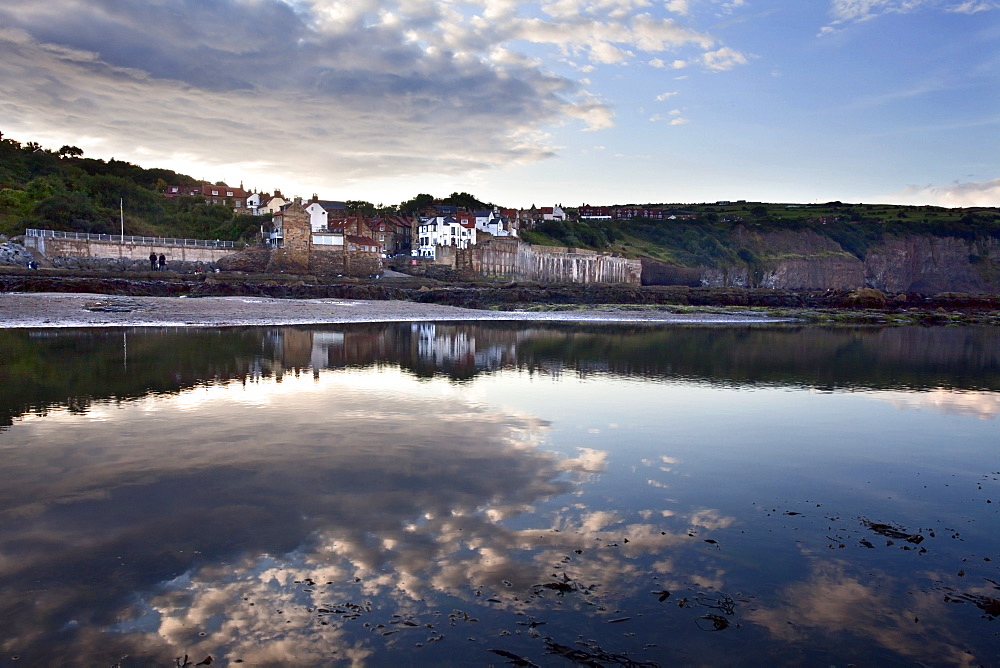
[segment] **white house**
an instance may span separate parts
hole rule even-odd
[[[509,218],[501,214],[498,209],[480,211],[474,212],[476,229],[490,234],[495,237],[518,236],[517,231],[517,225]]]
[[[457,248],[464,249],[476,243],[476,218],[471,214],[460,214],[419,219],[416,254],[420,257],[432,259],[436,257],[436,247],[441,246],[453,246]]]
[[[543,220],[551,220],[566,221],[566,216],[565,211],[559,206],[558,205],[551,207],[542,207]]]
[[[346,219],[346,206],[345,202],[340,202],[320,200],[315,200],[306,205],[306,210],[310,215],[310,222],[312,231],[317,232],[330,229],[331,223],[335,221],[341,221]]]

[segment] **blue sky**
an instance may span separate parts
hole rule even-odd
[[[1000,0],[450,0],[46,0],[6,0],[0,10],[0,129],[5,136],[50,146],[77,145],[90,157],[121,159],[257,189],[390,204],[424,192],[440,196],[461,190],[505,206],[716,201],[722,199],[782,202],[841,201],[1000,207]]]

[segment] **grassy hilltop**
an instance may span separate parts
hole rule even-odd
[[[632,257],[647,257],[682,266],[714,266],[741,262],[752,264],[759,259],[744,241],[746,236],[785,231],[811,231],[835,241],[845,251],[862,259],[871,245],[893,235],[920,235],[961,238],[970,241],[1000,238],[1000,209],[954,209],[932,206],[913,206],[830,202],[822,204],[734,203],[730,204],[654,205],[677,218],[664,220],[634,218],[630,220],[546,222],[523,234],[524,239],[533,243],[590,248],[620,253]]]

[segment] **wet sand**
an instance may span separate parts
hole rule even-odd
[[[709,323],[745,323],[778,322],[782,320],[748,312],[718,313],[676,313],[668,307],[656,309],[628,309],[608,308],[549,311],[507,311],[477,310],[441,305],[399,301],[375,301],[326,298],[320,299],[286,299],[263,297],[167,297],[125,296],[79,293],[0,293],[0,328],[112,327],[161,326],[232,326],[324,324],[358,322],[445,321],[489,320],[493,321],[616,322]]]

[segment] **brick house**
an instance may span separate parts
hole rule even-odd
[[[195,186],[185,186],[167,185],[163,195],[168,198],[199,196],[205,197],[205,203],[226,205],[236,209],[242,209],[247,208],[247,198],[249,194],[242,187],[233,187],[225,185],[215,185],[205,183]]]

